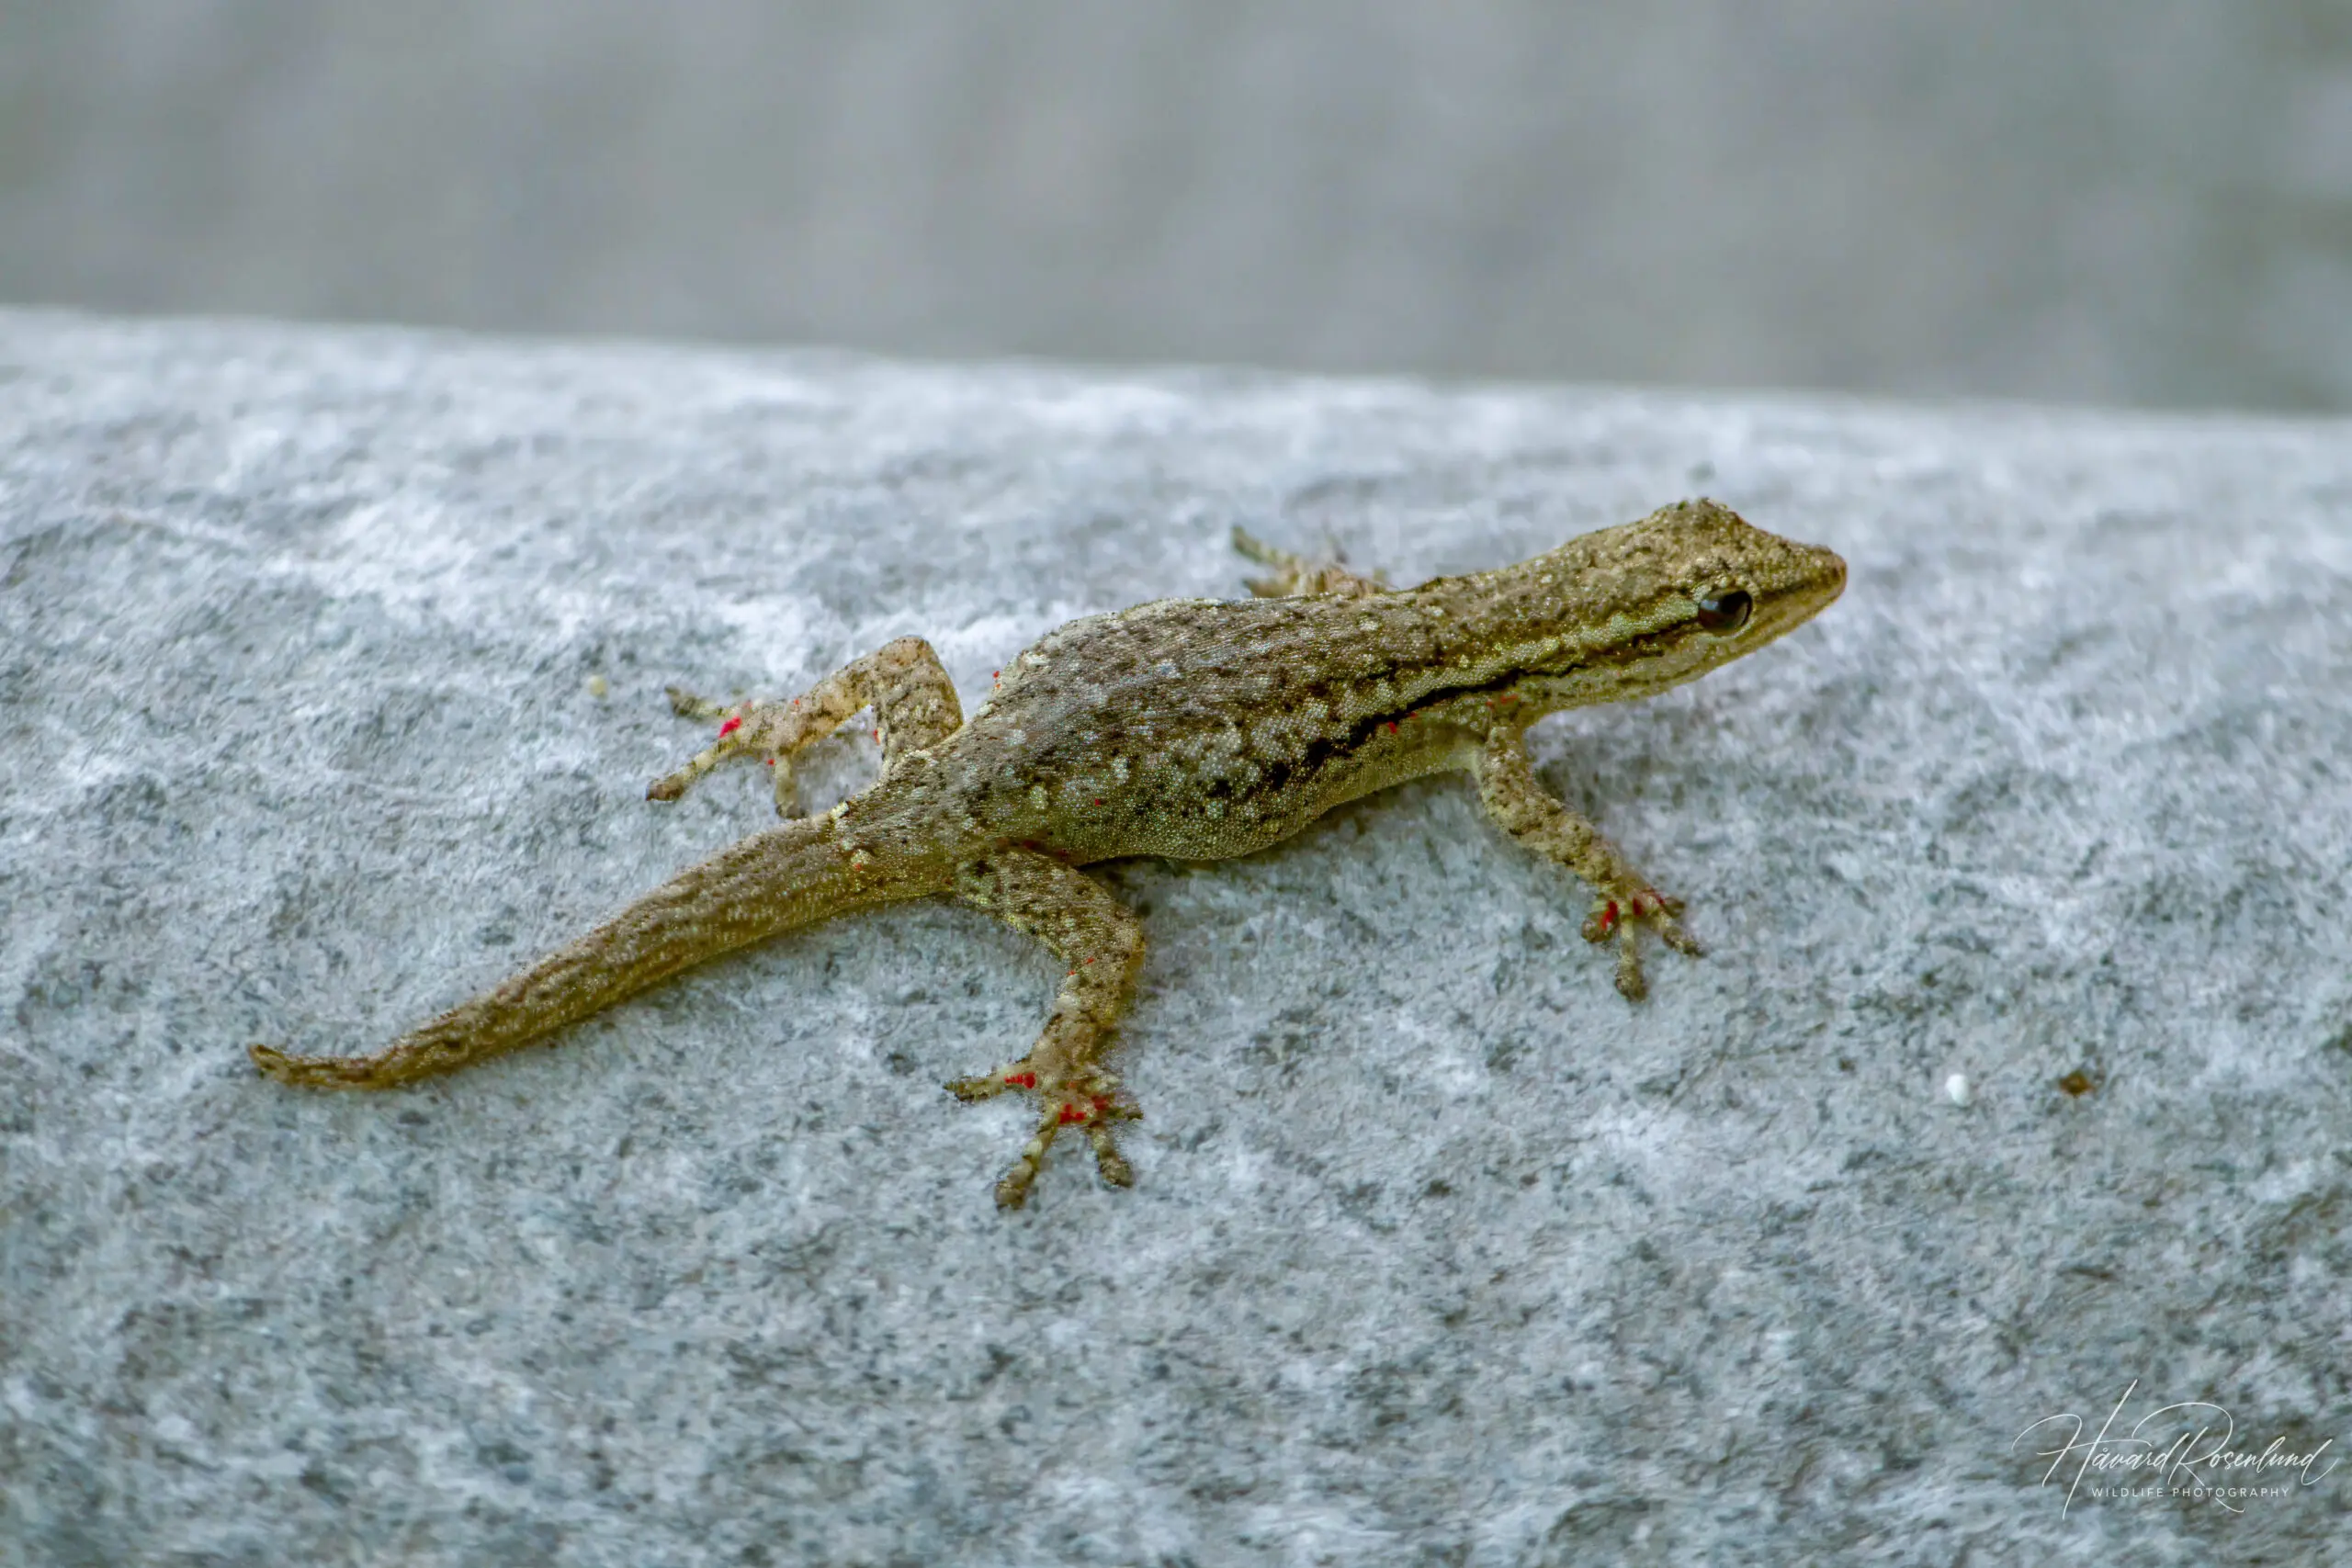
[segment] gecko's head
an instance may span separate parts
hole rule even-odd
[[[1829,549],[1792,541],[1752,526],[1729,508],[1704,498],[1675,503],[1618,531],[1631,558],[1642,563],[1630,576],[1661,591],[1645,609],[1665,630],[1679,626],[1724,648],[1723,658],[1707,660],[1708,669],[1800,626],[1838,597],[1847,579],[1844,560]]]
[[[1557,654],[1529,660],[1540,682],[1555,697],[1575,702],[1608,701],[1644,695],[1697,677],[1795,628],[1835,600],[1845,586],[1846,565],[1836,553],[1757,529],[1721,503],[1701,499],[1670,505],[1639,521],[1581,536],[1533,562],[1537,618],[1552,621]]]

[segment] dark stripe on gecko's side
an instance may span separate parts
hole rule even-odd
[[[1257,790],[1281,790],[1294,776],[1312,777],[1331,762],[1350,757],[1382,730],[1399,728],[1425,709],[1462,698],[1499,694],[1521,683],[1527,671],[1514,671],[1488,681],[1436,686],[1408,703],[1357,719],[1343,735],[1318,737],[1301,747],[1294,759],[1271,759],[1262,763],[1266,773]],[[1568,665],[1550,673],[1565,673],[1576,667]]]
[[[1312,777],[1331,762],[1348,758],[1384,729],[1400,727],[1422,711],[1461,699],[1501,695],[1532,676],[1562,676],[1596,666],[1620,667],[1641,662],[1680,636],[1682,628],[1678,626],[1634,638],[1613,647],[1596,657],[1587,652],[1562,660],[1556,667],[1514,669],[1487,681],[1436,684],[1408,703],[1363,716],[1352,723],[1343,735],[1319,737],[1307,742],[1292,757],[1255,758],[1265,771],[1263,778],[1246,794],[1279,791],[1295,778]]]

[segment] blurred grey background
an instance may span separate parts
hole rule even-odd
[[[2352,408],[2352,5],[2344,0],[1623,0],[1577,6],[1521,0],[1196,0],[1145,6],[1035,0],[781,4],[740,0],[0,0],[0,302],[397,321],[492,329],[825,343],[925,355],[1220,361],[1299,367],[2317,410]]]

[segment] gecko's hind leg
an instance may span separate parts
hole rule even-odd
[[[870,706],[876,713],[886,773],[907,751],[923,750],[952,735],[964,722],[954,685],[929,643],[911,636],[896,640],[846,666],[798,698],[718,705],[673,686],[667,693],[673,710],[684,717],[722,721],[717,740],[677,771],[655,782],[648,790],[649,800],[675,801],[695,782],[723,763],[739,757],[763,756],[774,770],[775,808],[781,818],[797,814],[792,766],[794,754],[826,736],[856,713]]]
[[[1476,765],[1483,803],[1493,819],[1515,839],[1569,869],[1593,888],[1597,899],[1581,932],[1589,942],[1615,940],[1617,945],[1616,988],[1631,1001],[1646,995],[1636,937],[1636,928],[1646,927],[1674,950],[1697,958],[1702,950],[1675,921],[1682,904],[1654,888],[1593,826],[1542,788],[1525,749],[1523,729],[1504,727],[1491,731]]]
[[[1353,572],[1336,563],[1317,564],[1262,542],[1236,525],[1231,535],[1234,549],[1254,562],[1274,569],[1269,578],[1244,580],[1254,595],[1261,597],[1298,596],[1327,593],[1351,596],[1371,596],[1393,591],[1376,578]]]
[[[1081,1127],[1093,1148],[1101,1175],[1111,1186],[1128,1186],[1131,1169],[1114,1144],[1109,1122],[1141,1115],[1101,1061],[1142,959],[1145,942],[1139,922],[1098,883],[1079,870],[1038,852],[1009,848],[958,872],[955,896],[1039,940],[1069,966],[1046,1027],[1027,1055],[992,1073],[952,1082],[946,1088],[964,1100],[981,1100],[1014,1089],[1035,1093],[1043,1110],[1037,1130],[996,1189],[996,1201],[1005,1209],[1023,1207],[1049,1146],[1064,1127]]]

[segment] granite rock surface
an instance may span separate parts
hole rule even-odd
[[[2352,1562],[2352,426],[986,366],[0,312],[0,1561],[48,1563],[1408,1563]],[[1499,564],[1696,492],[1849,558],[1846,598],[1787,640],[1654,702],[1553,718],[1534,735],[1541,773],[1689,904],[1705,960],[1654,954],[1650,1002],[1623,1002],[1566,879],[1495,834],[1458,779],[1374,795],[1247,861],[1103,867],[1151,942],[1119,1063],[1144,1109],[1124,1193],[1060,1150],[1023,1214],[989,1204],[1024,1112],[955,1104],[938,1088],[1025,1044],[1055,978],[1046,954],[971,910],[919,903],[841,919],[710,966],[535,1050],[397,1095],[304,1096],[257,1079],[243,1045],[360,1051],[469,994],[770,816],[762,778],[730,773],[667,808],[642,792],[703,739],[666,710],[664,684],[788,694],[898,634],[929,637],[971,700],[1009,656],[1061,620],[1160,596],[1238,594],[1231,526],[1413,579]],[[2192,1400],[2225,1413],[2237,1451],[2320,1455],[2311,1465],[2169,1472],[2276,1495],[2095,1497],[2148,1473],[2085,1466]],[[864,736],[831,742],[807,772],[818,807],[872,775]]]

